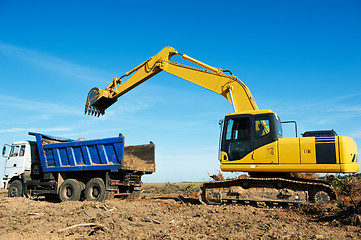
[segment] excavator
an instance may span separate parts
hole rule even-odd
[[[297,137],[289,138],[282,138],[282,123],[278,115],[270,110],[260,110],[247,86],[230,71],[208,65],[185,54],[180,53],[172,47],[165,47],[160,52],[118,78],[114,79],[104,90],[97,88],[90,89],[85,106],[85,114],[99,116],[105,114],[105,110],[117,101],[121,96],[162,71],[164,71],[215,92],[226,98],[234,106],[234,112],[227,114],[221,122],[220,157],[220,167],[223,172],[247,172],[248,176],[242,176],[235,179],[212,181],[203,183],[199,196],[202,203],[212,204],[229,203],[264,203],[276,204],[313,203],[326,202],[337,198],[336,192],[330,184],[323,180],[298,177],[296,173],[355,173],[359,171],[358,151],[356,143],[352,138],[345,136],[340,136],[333,130],[307,131],[301,137]],[[195,67],[169,61],[175,54],[196,65]],[[126,81],[121,81],[126,77]]]

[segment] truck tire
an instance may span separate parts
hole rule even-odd
[[[22,182],[20,180],[16,180],[12,182],[9,187],[8,192],[8,197],[21,197],[23,196],[23,192],[21,191],[23,191]]]
[[[59,198],[62,202],[65,201],[76,201],[80,200],[81,192],[81,190],[80,185],[78,181],[74,179],[66,179],[61,185],[59,189]]]
[[[101,201],[105,200],[106,196],[106,188],[104,182],[101,178],[93,178],[87,182],[84,192],[84,198],[90,201]]]

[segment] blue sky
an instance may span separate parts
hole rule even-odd
[[[230,70],[249,87],[260,109],[271,109],[278,113],[282,120],[297,120],[300,134],[306,130],[333,129],[340,135],[351,136],[361,146],[361,29],[361,3],[356,1],[135,1],[18,1],[0,0],[0,145],[26,139],[33,139],[26,132],[33,131],[70,138],[82,137],[88,139],[125,135],[126,144],[141,144],[153,141],[156,145],[156,157],[157,173],[142,178],[147,182],[202,181],[209,180],[208,174],[219,173],[219,163],[217,159],[219,131],[218,121],[234,110],[227,100],[212,92],[165,73],[161,73],[120,98],[103,117],[95,118],[83,114],[87,93],[93,87],[105,88],[114,77],[118,77],[160,51],[164,46],[171,46],[179,51],[213,66]],[[4,161],[0,161],[0,176],[3,171]],[[286,133],[291,136],[292,130],[285,128]],[[175,56],[171,61],[180,61]]]

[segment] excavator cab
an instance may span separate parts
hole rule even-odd
[[[235,113],[227,115],[224,120],[221,144],[220,148],[222,153],[221,156],[223,161],[233,161],[242,159],[259,147],[269,144],[276,141],[282,137],[282,131],[280,119],[275,113],[269,110],[264,111],[254,111],[246,113]]]

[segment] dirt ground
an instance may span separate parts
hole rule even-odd
[[[361,239],[361,219],[357,211],[355,212],[356,205],[352,203],[356,199],[347,199],[322,205],[302,206],[297,206],[286,208],[264,208],[242,205],[202,205],[192,198],[200,185],[191,183],[169,184],[145,184],[143,192],[140,199],[129,200],[115,199],[99,202],[80,201],[76,202],[49,202],[44,199],[8,198],[5,190],[0,193],[0,239],[143,239]]]

